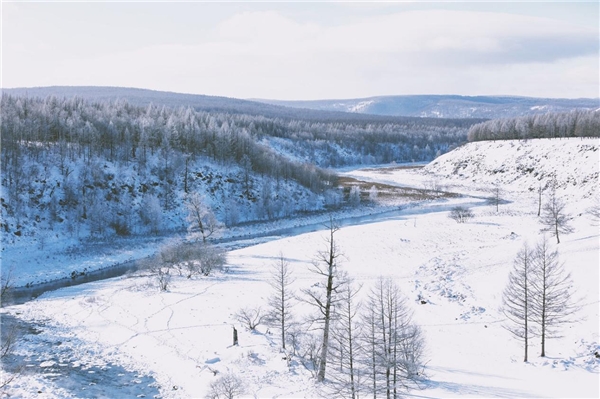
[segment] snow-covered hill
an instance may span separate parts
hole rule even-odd
[[[481,186],[498,184],[512,191],[536,191],[540,184],[546,189],[555,180],[559,190],[564,190],[566,194],[581,196],[587,198],[597,193],[599,173],[599,139],[538,139],[533,140],[487,141],[467,144],[439,157],[424,168],[423,173],[434,175],[441,179],[454,182],[467,181]]]
[[[376,170],[353,171],[350,175],[358,179],[379,181],[391,184],[438,189],[482,196],[488,196],[496,183],[504,193],[504,198],[510,200],[528,199],[536,200],[539,187],[545,190],[556,181],[557,193],[566,199],[571,200],[570,207],[578,207],[582,211],[598,196],[599,184],[600,141],[596,138],[571,138],[567,139],[548,139],[488,141],[469,143],[439,157],[421,169],[396,167]]]

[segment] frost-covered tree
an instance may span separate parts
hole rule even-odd
[[[160,232],[162,223],[162,216],[163,212],[160,203],[160,201],[156,195],[147,194],[143,196],[139,211],[141,220],[143,225],[148,227],[152,234],[157,234]]]
[[[222,229],[222,225],[216,218],[210,207],[208,206],[204,197],[197,193],[192,193],[187,197],[186,204],[188,212],[187,221],[189,222],[188,229],[192,237],[198,239],[200,236],[205,244],[207,239],[218,234]]]
[[[534,266],[534,253],[525,242],[513,261],[513,268],[510,273],[508,282],[504,290],[502,298],[502,312],[508,318],[507,322],[503,327],[516,337],[523,340],[524,350],[524,362],[528,362],[528,355],[529,339],[534,333],[532,330],[531,313],[532,305],[535,299],[532,292],[532,283],[535,275],[533,270]]]
[[[268,300],[270,310],[270,322],[280,330],[281,334],[282,348],[286,349],[286,333],[291,326],[293,318],[291,310],[294,303],[295,294],[290,286],[295,280],[289,263],[281,252],[276,262],[272,265],[271,276],[269,283],[273,291]]]
[[[360,192],[360,188],[357,186],[353,186],[350,188],[349,197],[349,203],[353,206],[357,206],[359,205],[361,201]]]
[[[374,185],[370,188],[369,193],[369,200],[372,202],[376,202],[379,193],[377,187]]]
[[[566,202],[557,195],[555,184],[551,188],[544,206],[540,221],[545,226],[544,231],[549,231],[551,235],[556,237],[557,241],[557,244],[560,243],[560,239],[559,234],[565,234],[572,233],[574,230],[570,223],[571,215],[566,212]]]
[[[559,337],[560,326],[575,321],[576,313],[579,308],[573,301],[573,286],[570,274],[565,272],[564,265],[559,260],[557,251],[551,249],[545,236],[536,246],[534,250],[534,258],[533,277],[531,281],[532,293],[532,318],[539,327],[541,339],[541,356],[545,357],[546,338]]]

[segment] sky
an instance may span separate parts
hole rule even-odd
[[[427,94],[506,95],[559,98],[600,98],[599,35],[599,2],[382,2],[378,3],[250,2],[217,3],[183,2],[10,2],[2,1],[1,86],[5,88],[63,85],[76,86],[117,86],[231,97],[289,100],[342,99],[387,95]]]

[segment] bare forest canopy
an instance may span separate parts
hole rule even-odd
[[[532,139],[541,138],[596,137],[600,137],[600,108],[599,110],[583,111],[576,110],[563,113],[551,113],[540,115],[532,115],[520,117],[491,120],[473,125],[468,131],[468,141],[501,140]]]
[[[342,204],[334,173],[323,168],[353,165],[396,162],[428,161],[466,141],[468,125],[461,122],[430,121],[413,118],[379,121],[324,121],[278,118],[238,113],[198,111],[191,107],[170,107],[158,105],[135,106],[124,100],[90,102],[78,97],[72,98],[15,96],[4,93],[1,100],[2,229],[17,236],[28,233],[34,235],[44,231],[64,232],[77,237],[153,233],[185,227],[185,200],[192,191],[205,196],[219,218],[228,225],[287,216],[300,212],[319,210]]]

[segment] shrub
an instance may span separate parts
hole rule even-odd
[[[473,218],[474,216],[473,212],[468,208],[466,207],[461,206],[457,206],[453,208],[452,207],[449,217],[454,220],[458,223],[464,223]]]

